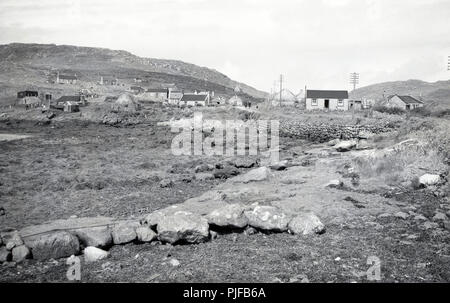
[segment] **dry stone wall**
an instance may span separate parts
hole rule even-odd
[[[335,139],[346,139],[367,138],[367,135],[374,134],[378,134],[391,131],[397,127],[393,124],[389,123],[380,125],[348,125],[330,124],[326,123],[318,124],[307,123],[299,121],[289,120],[280,121],[280,135],[282,136],[299,138],[317,142],[326,142]]]

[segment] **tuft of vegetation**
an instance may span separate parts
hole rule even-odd
[[[378,112],[390,114],[395,115],[402,115],[406,113],[406,111],[400,108],[383,106],[377,106],[373,108],[373,110]]]

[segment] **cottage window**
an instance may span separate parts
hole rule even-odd
[[[317,106],[317,99],[312,99],[312,106]]]
[[[343,106],[344,104],[344,103],[343,99],[339,99],[338,102],[338,106]]]

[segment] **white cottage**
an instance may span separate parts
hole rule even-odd
[[[393,107],[400,108],[404,110],[410,110],[424,106],[423,102],[416,99],[411,96],[404,96],[395,95],[388,97],[388,101],[384,104],[388,107]]]
[[[321,109],[322,110],[345,110],[345,111],[349,109],[349,100],[348,91],[340,90],[307,90],[306,95],[306,109],[309,110]]]

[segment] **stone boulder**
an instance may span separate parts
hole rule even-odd
[[[291,217],[286,214],[276,207],[270,206],[256,206],[253,210],[249,210],[244,212],[245,215],[248,219],[249,225],[254,227],[260,229],[268,231],[277,231],[282,232],[287,230],[288,224],[291,219]]]
[[[241,204],[236,203],[234,204],[230,204],[214,210],[206,216],[209,224],[215,225],[220,227],[233,228],[243,228],[248,225],[248,218],[244,215],[245,207]]]
[[[14,247],[19,246],[24,244],[22,239],[18,231],[16,230],[9,230],[1,233],[0,235],[2,239],[2,241],[8,250],[12,250]]]
[[[17,262],[21,262],[31,257],[31,253],[29,248],[28,247],[24,245],[19,245],[21,246],[17,246],[12,249],[12,261]]]
[[[215,178],[220,179],[226,179],[235,176],[236,176],[241,172],[236,168],[231,166],[227,166],[225,167],[216,169],[213,174]]]
[[[108,252],[98,248],[97,247],[89,246],[90,247],[86,247],[83,252],[84,255],[84,259],[86,263],[92,262],[96,262],[97,261],[105,258],[108,257],[109,253]]]
[[[200,165],[199,165],[194,168],[194,172],[196,173],[200,173],[204,172],[211,171],[214,169],[214,166],[210,164],[202,164]]]
[[[245,157],[237,157],[233,162],[234,166],[237,168],[250,168],[259,166],[259,162],[257,159],[253,159]]]
[[[209,226],[207,220],[199,215],[184,211],[180,211],[173,214],[165,216],[164,220],[160,220],[157,226],[158,237],[161,241],[170,243],[172,244],[177,242],[198,243],[206,241],[209,236]]]
[[[6,262],[11,260],[11,251],[7,250],[6,247],[2,246],[1,248],[0,246],[0,263]]]
[[[73,232],[79,239],[82,244],[86,247],[90,246],[99,247],[107,247],[112,246],[113,240],[110,228],[107,226],[99,226],[97,227],[90,227],[79,229],[74,230]]]
[[[270,174],[270,169],[264,166],[263,167],[257,168],[252,170],[241,176],[236,177],[233,181],[235,182],[239,182],[246,183],[267,180]]]
[[[32,254],[34,259],[41,260],[52,259],[50,258],[56,259],[78,254],[80,250],[80,246],[78,238],[74,235],[68,232],[64,231],[57,231],[53,232],[26,237],[24,239],[25,245],[31,248]]]
[[[342,141],[335,145],[334,148],[339,152],[344,152],[349,151],[354,148],[356,147],[357,143],[355,140],[348,140],[346,141]]]
[[[136,228],[136,232],[138,241],[143,242],[150,242],[157,238],[157,235],[150,227],[146,226],[141,226]]]
[[[115,225],[114,225],[112,229],[112,233],[113,243],[117,245],[118,244],[123,244],[128,243],[133,241],[137,238],[136,229],[141,225],[137,222],[121,222]]]
[[[271,165],[270,164],[270,168],[273,170],[279,171],[284,170],[288,167],[289,163],[289,161],[287,160],[283,160],[279,162]]]
[[[200,181],[211,180],[215,179],[214,175],[210,173],[196,173],[195,175],[195,179]]]
[[[320,234],[325,232],[325,226],[320,220],[314,213],[306,213],[295,216],[289,223],[288,226],[289,231],[295,234],[307,235],[315,233]]]
[[[161,188],[165,188],[172,187],[173,185],[173,181],[169,179],[164,179],[162,180],[161,180],[159,184]]]
[[[430,186],[438,184],[440,180],[440,176],[435,174],[423,174],[419,179],[419,183],[426,186]]]

